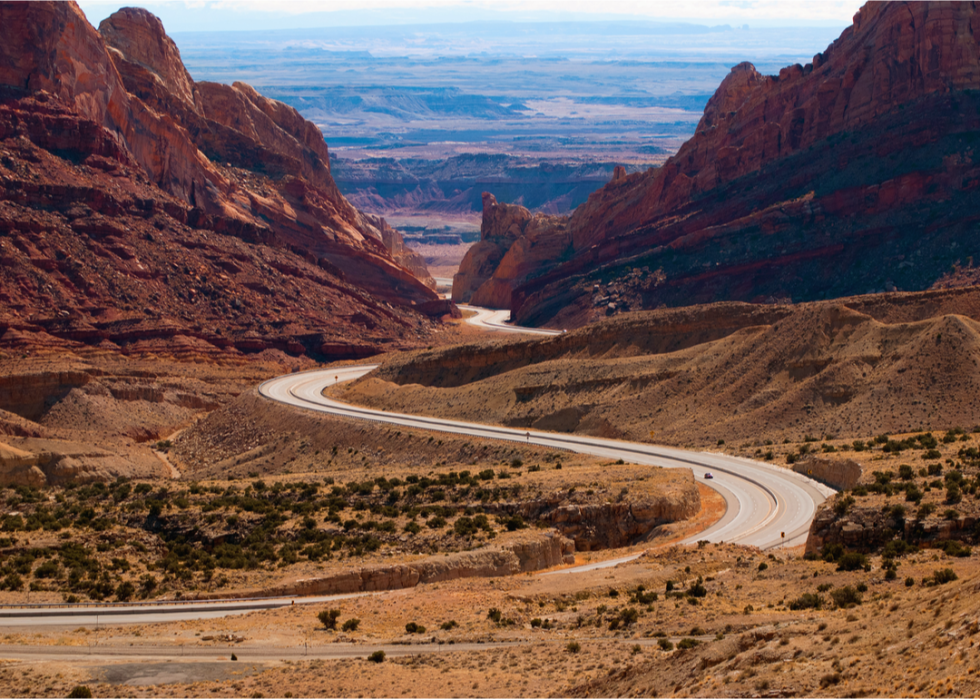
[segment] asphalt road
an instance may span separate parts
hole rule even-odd
[[[701,540],[751,545],[766,549],[804,543],[817,506],[834,491],[799,474],[764,463],[719,454],[583,436],[523,430],[375,410],[345,404],[321,395],[325,388],[339,382],[354,380],[372,371],[377,365],[358,366],[298,373],[275,378],[260,384],[259,393],[268,399],[328,414],[462,435],[527,443],[639,464],[690,468],[695,476],[723,496],[727,506],[724,516],[714,525],[683,543],[694,543]],[[290,598],[275,600],[225,602],[193,605],[181,604],[125,607],[76,608],[66,611],[34,608],[0,609],[0,626],[15,627],[46,625],[93,625],[97,623],[145,623],[154,621],[209,618],[244,613],[253,609],[283,607],[294,602]],[[554,336],[559,331],[519,328],[506,323],[509,312],[467,307],[476,313],[467,322],[489,330]],[[609,567],[637,558],[640,554],[630,555],[557,571],[547,574],[570,574]],[[346,596],[295,598],[295,603],[314,603]],[[708,471],[715,476],[710,480],[702,480]]]
[[[476,314],[467,319],[467,323],[486,330],[533,335],[550,336],[562,334],[561,331],[548,329],[528,328],[509,324],[510,310],[496,310],[464,305],[459,305],[460,310]]]
[[[339,369],[319,370],[287,375],[264,382],[259,388],[261,395],[272,400],[329,414],[462,435],[534,444],[635,463],[690,468],[699,480],[709,471],[715,478],[703,481],[722,495],[727,505],[726,513],[716,524],[686,542],[691,543],[701,540],[751,545],[766,549],[803,543],[818,505],[834,491],[799,474],[767,464],[709,452],[694,452],[681,449],[584,436],[532,431],[382,411],[345,404],[322,395],[323,390],[334,383],[354,380],[372,371],[376,364]],[[602,567],[609,562],[590,566]]]

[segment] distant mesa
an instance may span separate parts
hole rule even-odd
[[[0,231],[0,346],[130,348],[148,342],[164,353],[221,355],[270,349],[324,356],[361,356],[396,346],[417,346],[432,321],[454,309],[437,295],[425,263],[382,218],[359,211],[341,195],[331,175],[328,149],[319,130],[290,106],[265,98],[243,82],[230,85],[193,81],[159,19],[143,9],[124,8],[103,21],[96,32],[74,2],[60,3],[0,3]]]
[[[976,277],[967,271],[980,256],[975,214],[980,206],[980,170],[974,156],[980,127],[980,50],[975,31],[980,15],[970,3],[867,3],[840,37],[809,64],[785,67],[777,76],[762,76],[747,62],[734,67],[708,103],[694,136],[659,169],[615,178],[569,216],[540,221],[532,236],[491,227],[461,267],[453,297],[461,300],[485,287],[483,299],[511,309],[517,323],[568,328],[619,311],[732,300],[759,302],[815,300],[883,290],[919,290]]]

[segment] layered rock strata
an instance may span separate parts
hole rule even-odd
[[[14,347],[94,346],[214,356],[271,349],[325,356],[361,356],[379,351],[382,344],[411,346],[434,330],[431,320],[453,310],[436,295],[423,261],[405,247],[399,234],[379,218],[361,214],[341,196],[330,175],[328,149],[319,130],[288,106],[265,98],[243,82],[229,86],[193,81],[159,20],[147,11],[126,8],[105,19],[97,33],[74,3],[1,3],[0,8],[0,310],[0,343]]]
[[[475,255],[461,265],[459,298],[466,298],[477,277],[490,292],[483,299],[511,309],[517,322],[571,326],[620,310],[734,300],[758,302],[831,298],[874,290],[926,290],[957,264],[970,266],[980,249],[974,230],[980,197],[980,165],[975,161],[974,140],[980,125],[980,44],[976,39],[980,16],[972,3],[881,3],[867,3],[837,41],[807,64],[787,67],[776,76],[762,76],[749,64],[736,65],[709,102],[695,135],[659,169],[615,178],[566,219],[555,219],[549,232],[539,233],[538,250],[550,239],[553,253],[530,258],[517,237],[514,258],[531,260],[526,267]],[[612,308],[596,300],[612,284],[628,303]],[[484,231],[483,239],[505,242],[507,231],[499,228]]]
[[[559,565],[574,563],[575,546],[571,540],[552,532],[541,536],[528,537],[502,548],[463,552],[425,559],[417,562],[385,566],[371,566],[344,571],[318,577],[306,578],[245,594],[233,593],[237,596],[303,596],[368,592],[410,588],[420,584],[441,582],[474,577],[497,577],[545,569]],[[201,599],[218,599],[232,594],[211,593],[198,596]]]

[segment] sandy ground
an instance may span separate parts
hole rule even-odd
[[[925,551],[902,558],[898,581],[882,580],[878,558],[872,558],[872,571],[836,572],[834,564],[802,560],[799,549],[768,555],[729,545],[682,548],[668,547],[618,568],[574,576],[526,576],[436,584],[340,603],[341,619],[360,618],[360,628],[354,633],[324,632],[312,607],[260,612],[217,620],[101,628],[91,659],[14,661],[0,665],[0,692],[32,696],[63,696],[76,684],[89,684],[97,696],[282,696],[500,696],[609,695],[740,696],[778,689],[781,695],[963,696],[980,690],[974,669],[976,561]],[[373,664],[362,659],[274,660],[262,648],[322,647],[338,640],[363,645],[365,654],[381,644],[420,643],[431,653]],[[46,629],[39,632],[5,634],[4,646],[85,646],[96,633],[94,629]],[[824,591],[824,609],[793,611],[786,606],[804,592],[865,584],[862,605],[835,610]],[[159,647],[164,656],[159,663],[117,662],[107,653],[137,646]],[[702,578],[707,595],[692,606],[687,597],[665,598],[667,580],[685,591]],[[941,586],[927,587],[920,582],[937,568],[951,567],[961,579]],[[521,640],[520,646],[455,652],[455,644]],[[636,623],[610,630],[608,622],[629,607],[638,610]],[[686,637],[701,641],[693,650],[660,650],[661,636],[675,644]],[[189,662],[178,657],[181,648],[213,648],[214,655]],[[245,639],[232,645],[202,640],[214,634],[232,634]],[[658,592],[656,600],[637,605],[635,597],[638,588]],[[405,623],[424,624],[425,634],[406,634]],[[490,608],[501,610],[504,626],[486,618]],[[440,625],[453,620],[458,626],[445,632]],[[263,660],[249,662],[252,647]]]

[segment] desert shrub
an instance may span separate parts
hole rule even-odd
[[[765,562],[761,562],[758,567],[758,572],[762,572],[768,569],[769,565]]]
[[[789,609],[795,611],[807,609],[818,609],[822,608],[823,600],[820,595],[812,593],[805,593],[788,604]]]
[[[414,622],[410,622],[405,625],[406,633],[413,634],[421,634],[426,632],[426,628]]]
[[[360,620],[356,618],[352,618],[345,621],[341,629],[345,632],[352,632],[357,630],[360,624]]]
[[[844,516],[855,502],[854,496],[849,495],[838,495],[834,502],[833,509],[838,518]]]
[[[487,618],[496,623],[500,623],[502,618],[502,613],[498,608],[492,608],[488,611]]]
[[[440,515],[438,515],[431,518],[427,521],[427,525],[429,528],[436,529],[445,527],[447,523],[446,519]]]
[[[331,609],[329,610],[324,610],[319,613],[317,619],[323,624],[326,629],[332,630],[336,629],[337,621],[341,613],[339,609]]]
[[[454,530],[457,535],[462,536],[469,536],[476,532],[477,528],[471,517],[463,516],[457,519],[454,525]]]
[[[957,574],[950,568],[946,568],[942,569],[936,569],[927,584],[938,585],[942,585],[957,580],[958,578]]]
[[[703,583],[703,579],[700,575],[695,584],[694,582],[686,592],[686,596],[701,598],[706,597],[707,593],[707,589]]]
[[[937,543],[937,547],[942,549],[946,555],[957,557],[968,557],[971,555],[972,551],[971,547],[962,544],[955,540],[944,540]]]
[[[445,631],[449,631],[459,626],[455,620],[449,620],[441,624],[440,628]]]
[[[820,684],[821,688],[825,688],[829,686],[839,684],[842,679],[840,673],[833,673],[822,676],[820,680]]]
[[[368,657],[368,661],[376,663],[381,663],[385,661],[386,655],[383,650],[378,650],[371,653]]]
[[[22,589],[23,585],[23,578],[15,572],[9,572],[0,583],[0,590],[7,589],[5,590],[17,591]]]
[[[881,557],[886,559],[895,558],[899,556],[903,556],[908,553],[913,553],[919,549],[903,539],[892,539],[881,549]]]
[[[41,564],[34,572],[35,577],[40,578],[54,578],[58,577],[61,567],[57,561],[49,560]]]
[[[837,571],[853,571],[863,569],[868,563],[867,558],[864,554],[849,551],[840,556],[837,562],[838,564]]]
[[[84,685],[76,685],[67,696],[71,699],[91,699],[93,695],[89,687]]]
[[[622,609],[618,617],[618,621],[625,627],[628,627],[636,623],[639,617],[638,611],[632,607]]]
[[[838,608],[847,608],[859,605],[863,602],[863,598],[862,593],[855,588],[850,585],[835,589],[830,592],[831,597]]]
[[[504,518],[501,523],[509,531],[517,531],[515,530],[526,528],[526,525],[523,519],[520,515],[513,515],[515,516]]]
[[[962,500],[962,491],[958,484],[954,482],[949,482],[946,488],[946,493],[945,502],[948,504],[959,504]]]
[[[905,579],[905,585],[906,587],[910,587],[914,586],[915,582],[914,578],[910,576]]]
[[[133,583],[129,581],[123,581],[117,587],[115,593],[117,598],[121,601],[128,601],[135,595],[136,589]]]
[[[665,638],[659,638],[657,642],[660,649],[664,651],[671,651],[674,649],[674,645],[669,639]]]
[[[701,642],[696,639],[687,637],[680,640],[677,645],[677,648],[683,650],[690,649],[700,645]]]
[[[576,653],[580,652],[581,648],[581,644],[575,641],[570,641],[566,646],[566,651],[570,653]]]

